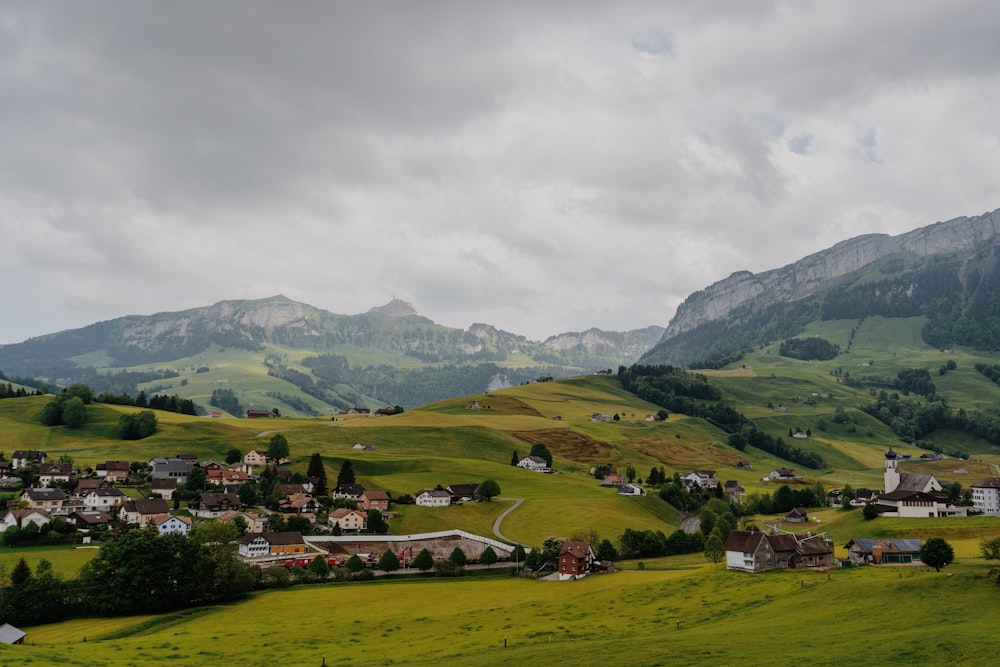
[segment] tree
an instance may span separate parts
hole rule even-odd
[[[353,465],[350,459],[346,459],[342,462],[337,479],[337,487],[350,484],[355,484],[356,482],[355,474],[353,469]]]
[[[423,548],[417,555],[412,562],[412,566],[424,572],[434,568],[434,560],[432,555],[427,548]]]
[[[486,479],[476,488],[476,494],[483,498],[489,503],[492,499],[502,493],[499,485],[494,479]]]
[[[356,573],[364,569],[364,564],[358,554],[353,554],[347,561],[345,565],[348,570],[353,573]]]
[[[464,567],[468,561],[467,557],[463,550],[459,547],[454,548],[449,557],[449,561],[457,567]]]
[[[266,457],[276,462],[278,462],[289,458],[289,446],[286,437],[279,433],[271,437]]]
[[[388,532],[388,525],[385,521],[380,511],[376,509],[368,510],[367,523],[367,529],[369,533],[376,534],[383,534]]]
[[[954,558],[954,551],[950,544],[942,538],[936,537],[931,537],[921,546],[920,555],[922,562],[933,567],[938,572],[944,567],[953,562]]]
[[[551,453],[548,449],[545,444],[541,443],[533,443],[529,456],[536,456],[545,460],[548,467],[552,468],[553,458]]]
[[[707,559],[713,563],[718,563],[725,555],[724,545],[721,538],[717,533],[713,533],[706,539],[704,552]]]
[[[16,587],[25,585],[32,578],[32,572],[30,567],[22,556],[18,561],[12,570],[10,576],[11,585]]]
[[[878,509],[874,503],[869,503],[864,506],[862,511],[863,517],[867,520],[873,520],[878,517]]]
[[[661,409],[656,413],[659,418],[664,421],[667,421],[669,414],[666,409]]]
[[[480,555],[479,562],[490,567],[498,561],[498,556],[491,546],[487,546]]]
[[[228,464],[238,463],[238,462],[242,461],[243,456],[240,450],[236,448],[230,448],[226,453],[224,461]]]
[[[513,466],[517,466],[520,460],[516,448],[514,451],[513,449],[512,457],[510,465]]]
[[[519,567],[526,562],[526,553],[524,547],[519,544],[515,544],[511,557],[515,562],[515,567]]]
[[[636,476],[636,471],[632,464],[628,463],[626,467],[626,477],[629,483],[633,482]]]
[[[205,491],[207,484],[207,477],[205,471],[199,466],[194,466],[188,474],[185,484],[186,489],[190,491],[199,492]]]
[[[997,537],[990,540],[983,539],[980,544],[981,553],[983,558],[989,560],[1000,560],[1000,537]]]
[[[311,457],[307,470],[307,477],[318,480],[314,485],[313,495],[317,497],[327,495],[327,477],[325,467],[323,463],[322,458],[318,452],[314,452]]]
[[[381,556],[377,565],[378,569],[388,573],[399,569],[399,560],[395,553],[390,549],[386,549]]]
[[[618,558],[618,553],[612,542],[607,539],[603,539],[598,546],[595,555],[599,560],[613,561]]]
[[[247,480],[238,487],[237,493],[242,505],[247,506],[256,506],[259,502],[259,495],[258,490],[254,482]]]
[[[317,555],[308,566],[308,571],[317,579],[325,579],[329,576],[330,568],[325,558],[321,555]]]
[[[66,401],[63,407],[62,414],[62,421],[67,427],[75,429],[80,427],[86,422],[86,409],[83,400],[77,396],[73,396]]]

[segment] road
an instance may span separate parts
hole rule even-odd
[[[501,524],[505,517],[522,504],[524,500],[523,498],[497,498],[497,500],[510,500],[515,501],[513,505],[502,512],[496,519],[493,525],[493,533],[500,540],[511,543],[517,543],[514,541],[504,536],[500,529]]]

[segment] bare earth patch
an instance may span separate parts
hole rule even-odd
[[[512,436],[529,444],[543,443],[553,455],[559,456],[580,463],[588,463],[604,461],[617,456],[617,452],[609,443],[595,439],[587,435],[567,429],[547,429],[523,432],[511,432]]]

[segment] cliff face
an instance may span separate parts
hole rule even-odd
[[[878,235],[864,235],[840,243],[781,268],[755,275],[746,271],[738,272],[688,297],[678,308],[663,336],[663,342],[708,323],[724,319],[737,308],[746,304],[761,308],[776,303],[791,301],[828,286],[833,282],[882,258],[899,253],[920,257],[972,251],[982,244],[1000,236],[1000,209],[977,217],[963,217],[930,225],[898,236]]]

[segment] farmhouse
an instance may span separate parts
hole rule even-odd
[[[333,491],[332,498],[336,500],[341,499],[360,501],[360,497],[365,490],[363,486],[358,484],[340,484]]]
[[[703,489],[715,489],[719,484],[719,480],[716,471],[712,470],[698,470],[680,475],[680,480],[687,488],[691,489],[696,486]]]
[[[854,538],[845,545],[850,562],[857,564],[908,564],[920,562],[920,553],[923,543],[918,539],[906,539],[900,538],[884,539]]]
[[[808,516],[806,510],[802,507],[795,507],[786,514],[784,520],[785,522],[794,523],[803,523],[808,522]]]
[[[798,477],[794,469],[784,468],[779,468],[777,469],[772,469],[766,478],[769,481],[793,481],[799,478]]]
[[[136,524],[141,528],[147,527],[157,515],[168,514],[169,508],[165,500],[161,499],[150,499],[148,500],[130,500],[125,502],[122,506],[120,512],[121,519],[127,523]]]
[[[734,530],[730,532],[725,544],[727,569],[751,572],[759,572],[777,569],[800,567],[831,567],[835,564],[832,545],[826,536],[809,534],[799,535],[790,533]]]
[[[301,514],[318,512],[321,507],[319,503],[311,494],[298,492],[292,494],[279,502],[279,511],[283,513],[294,513]]]
[[[271,418],[275,417],[274,413],[270,410],[248,409],[246,412],[246,419]]]
[[[1000,515],[1000,478],[988,478],[971,485],[973,505],[974,509],[987,515]]]
[[[451,505],[451,494],[444,490],[430,489],[423,489],[413,494],[414,502],[417,506],[430,507],[444,507]]]
[[[618,487],[617,493],[620,495],[637,496],[645,496],[647,491],[641,486],[634,483],[625,483]]]
[[[585,576],[591,571],[591,566],[597,560],[589,543],[580,541],[568,540],[563,543],[558,558],[558,571],[560,580],[576,579]]]
[[[538,472],[545,472],[550,469],[546,460],[537,456],[529,456],[522,459],[517,463],[517,467]]]
[[[355,442],[352,447],[353,449],[366,452],[376,452],[376,447],[373,443],[369,442]]]
[[[331,528],[339,526],[342,532],[349,533],[357,533],[363,531],[367,526],[367,515],[359,511],[345,508],[339,508],[330,513],[328,523]]]
[[[459,484],[454,484],[447,486],[445,490],[452,496],[452,503],[459,503],[475,501],[479,499],[477,494],[478,484],[472,483],[463,483]]]
[[[269,532],[258,534],[247,534],[240,540],[239,551],[239,557],[246,559],[260,559],[270,557],[282,557],[288,555],[304,553],[308,550],[300,532],[294,531],[292,532]]]
[[[45,462],[46,452],[34,450],[15,450],[12,454],[11,458],[12,468],[16,470],[29,465],[33,465],[37,466]]]

